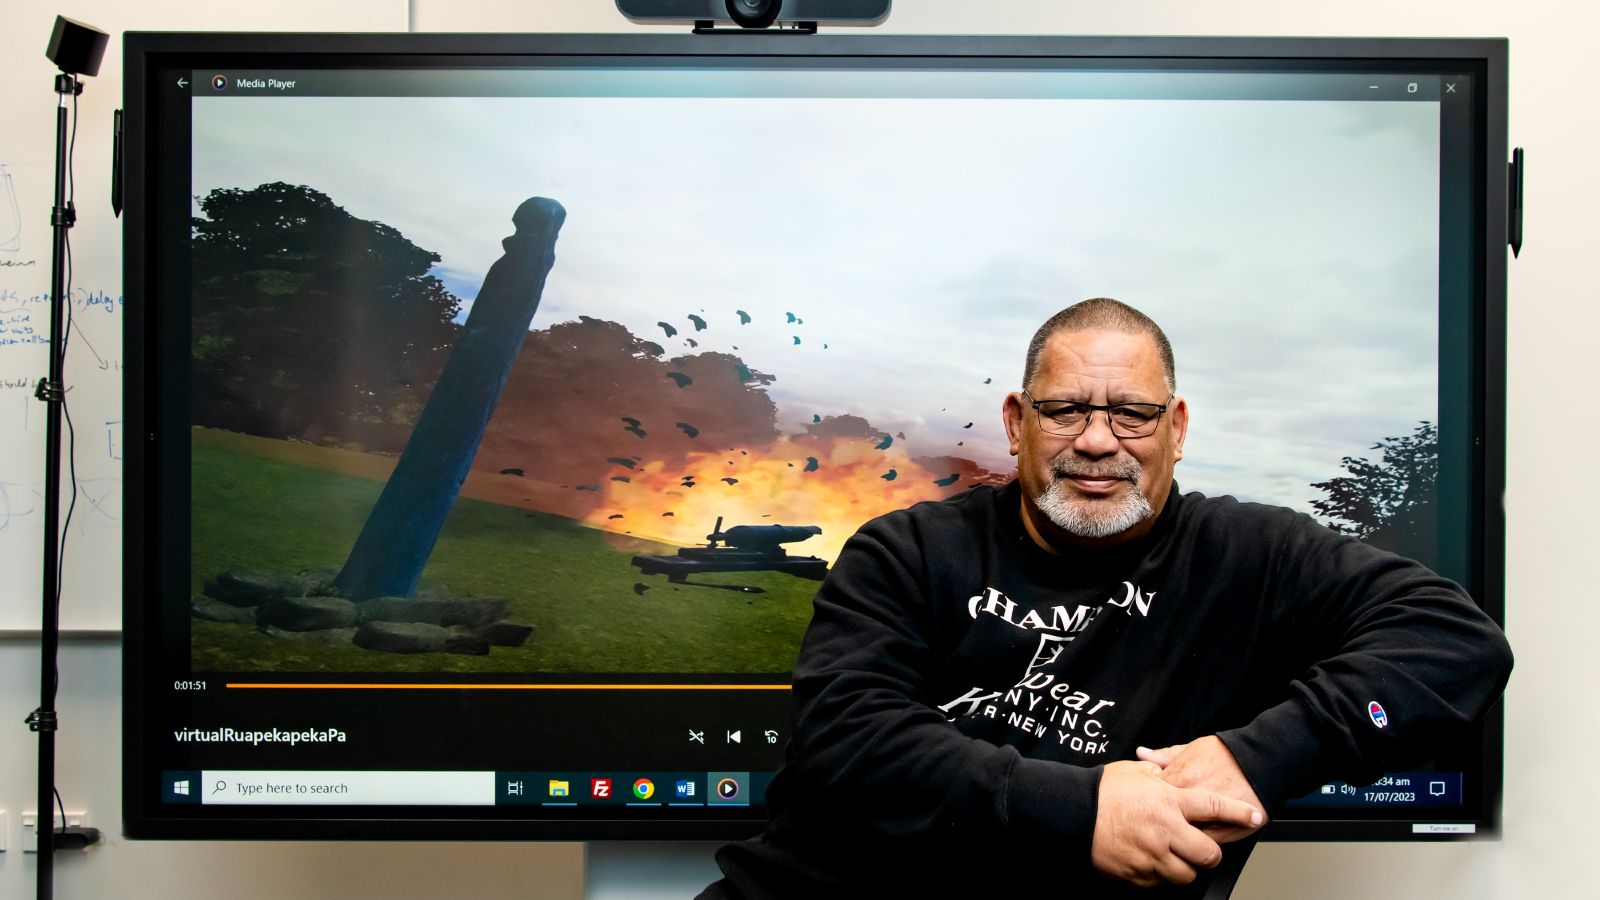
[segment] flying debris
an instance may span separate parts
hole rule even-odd
[[[882,450],[888,449],[894,443],[894,437],[885,434],[884,439],[875,445],[875,449]]]
[[[814,414],[813,419],[813,423],[820,423],[822,420],[820,414]]]
[[[590,326],[597,326],[603,324],[603,320],[580,314],[578,318],[583,325]]]
[[[657,323],[658,327],[662,328],[667,338],[673,338],[677,333],[677,329],[667,322],[662,321]]]
[[[972,428],[974,423],[969,421],[966,425],[963,426],[963,429],[968,429]]]
[[[883,480],[892,481],[896,479],[898,474],[896,469],[891,468],[888,472],[880,476]]]
[[[631,469],[635,469],[635,460],[631,458],[615,457],[607,458],[607,462],[625,467]],[[638,423],[633,420],[625,420],[637,425]]]
[[[691,338],[686,338],[686,343],[692,348],[698,348],[698,342]]]
[[[992,383],[992,377],[988,378],[986,378],[983,383],[987,385]]]
[[[794,313],[790,312],[786,312],[786,322],[790,324],[797,323],[797,318]]]
[[[633,590],[636,595],[642,596],[650,589],[649,586],[642,583],[635,583],[633,586]]]
[[[674,381],[679,388],[683,388],[693,383],[693,379],[689,376],[683,373],[674,371],[666,373],[666,376]]]
[[[617,475],[619,476],[612,476],[610,480],[614,482],[631,483],[631,479],[627,476]]]
[[[641,345],[653,356],[659,357],[664,355],[665,349],[660,345],[650,341],[641,341]]]
[[[613,514],[607,517],[610,520],[612,520],[624,518],[623,514]]]
[[[661,514],[662,517],[675,517],[675,512],[669,511]]]
[[[640,426],[639,420],[629,417],[622,417],[621,420],[628,424],[624,430],[631,432],[641,439],[645,437],[646,433]]]
[[[954,473],[945,478],[934,479],[933,483],[938,486],[943,487],[950,486],[960,479],[959,473]]]
[[[576,490],[582,491],[599,492],[600,488],[597,484],[586,484],[584,485],[577,485]]]
[[[793,344],[796,345],[802,344],[800,336],[793,336]]]
[[[829,348],[829,346],[827,343],[823,343],[821,348],[825,350]]]
[[[730,485],[734,485],[738,483],[739,480],[737,478],[729,477],[725,477],[720,480]]]
[[[707,327],[705,320],[698,315],[690,314],[687,318],[692,322],[697,332],[705,330]]]
[[[510,467],[500,470],[500,474],[521,477],[525,477],[525,471],[521,468]]]
[[[746,364],[740,362],[736,367],[737,375],[741,383],[747,384],[756,381],[756,377]]]
[[[697,438],[700,432],[698,428],[687,423],[679,422],[675,425],[690,438]]]
[[[819,463],[817,458],[813,456],[807,457],[807,461],[803,471],[809,472],[817,471],[819,467]]]
[[[745,310],[736,310],[740,320],[740,325],[748,325],[751,321],[751,317]]]

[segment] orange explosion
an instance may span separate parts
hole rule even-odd
[[[659,461],[645,461],[633,470],[617,469],[628,481],[603,481],[601,501],[582,521],[592,527],[683,546],[704,544],[720,516],[724,529],[738,525],[817,525],[822,534],[785,547],[791,554],[820,556],[831,564],[846,541],[862,523],[879,515],[924,500],[941,499],[963,491],[973,484],[973,471],[933,471],[895,445],[881,450],[868,440],[812,435],[781,438],[760,448],[691,453],[684,464],[670,467]],[[984,472],[980,480],[994,480]]]

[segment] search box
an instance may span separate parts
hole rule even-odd
[[[197,786],[202,792],[202,804],[233,805],[364,805],[491,806],[495,804],[495,772],[381,771],[247,771],[211,770],[202,772]]]

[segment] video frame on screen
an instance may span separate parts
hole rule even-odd
[[[198,97],[193,105],[192,494],[191,665],[195,671],[783,675],[791,669],[818,581],[860,523],[890,510],[1009,480],[1014,470],[999,413],[1005,393],[1020,388],[1023,351],[1035,327],[1057,310],[1087,297],[1112,296],[1146,311],[1169,332],[1192,418],[1180,488],[1288,505],[1375,543],[1427,561],[1434,552],[1437,453],[1438,113],[1435,103],[1026,100],[844,97],[738,99],[623,97]],[[429,405],[455,351],[524,201],[553,198],[565,211],[548,276],[481,438],[462,433],[473,459],[434,544],[406,559],[421,575],[408,594],[371,596],[349,578],[352,551]]]

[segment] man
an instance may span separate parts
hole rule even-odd
[[[1144,314],[1114,300],[1096,298],[1066,309],[1041,326],[1028,349],[1023,390],[1007,395],[1002,412],[1018,472],[1014,482],[895,512],[868,523],[850,540],[820,590],[794,675],[794,730],[783,767],[768,793],[773,819],[766,835],[718,852],[725,877],[705,897],[952,896],[1197,896],[1226,844],[1252,835],[1275,807],[1333,777],[1359,781],[1423,759],[1479,717],[1503,689],[1512,659],[1503,635],[1458,587],[1415,563],[1342,536],[1291,510],[1176,493],[1173,477],[1190,421],[1167,338]]]

